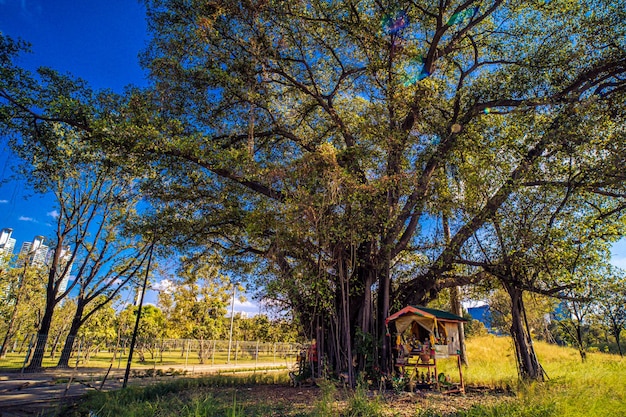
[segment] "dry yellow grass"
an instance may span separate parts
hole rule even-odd
[[[470,366],[463,370],[466,384],[502,388],[510,387],[515,390],[521,403],[552,409],[555,416],[590,417],[626,417],[626,359],[613,355],[601,353],[589,353],[586,362],[582,362],[578,353],[575,349],[552,345],[541,342],[535,342],[536,353],[549,378],[545,384],[520,384],[517,377],[514,349],[510,337],[489,336],[470,338],[467,343]],[[458,374],[455,363],[450,360],[440,361],[440,370],[453,376]]]

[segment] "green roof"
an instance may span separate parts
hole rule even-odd
[[[419,306],[412,306],[412,307],[433,315],[438,318],[451,320],[462,321],[468,321],[464,318],[456,315],[446,311]]]

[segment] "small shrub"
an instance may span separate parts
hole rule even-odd
[[[361,379],[360,379],[354,392],[348,401],[347,409],[345,413],[345,417],[383,417],[383,405],[380,397],[368,395],[367,384]]]
[[[323,380],[319,382],[319,384],[321,391],[320,397],[314,404],[313,417],[333,417],[337,415],[336,404],[335,400],[336,398],[337,390],[336,386],[329,381]]]

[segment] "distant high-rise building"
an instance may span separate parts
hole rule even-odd
[[[32,242],[23,242],[19,253],[18,264],[22,266],[25,264],[28,266],[45,267],[51,267],[55,251],[42,243],[44,242],[44,236],[35,236]],[[66,291],[73,265],[70,263],[72,255],[71,248],[67,246],[61,249],[59,260],[57,267],[57,276],[54,281],[60,280],[59,293]]]
[[[142,299],[143,292],[142,288],[137,288],[136,291],[136,295],[135,299],[134,306],[139,306],[139,305],[141,302],[141,297]]]
[[[64,292],[67,288],[68,283],[73,265],[70,261],[72,256],[71,247],[67,246],[62,249],[61,254],[59,260],[59,265],[58,267],[61,274],[64,271],[66,271],[62,278],[61,277],[61,282],[59,286],[59,291],[60,293]]]
[[[12,232],[13,230],[10,228],[4,228],[0,233],[0,263],[4,262],[4,257],[7,255],[12,255],[15,247],[16,241],[15,239],[11,238]]]
[[[25,242],[23,243],[19,254],[21,259],[21,263],[26,262],[27,265],[34,266],[44,266],[46,263],[49,247],[43,244],[44,238],[43,236],[35,236],[32,242]]]

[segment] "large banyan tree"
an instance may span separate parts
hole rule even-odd
[[[254,0],[145,0],[151,39],[142,59],[154,82],[149,91],[131,93],[127,106],[100,118],[90,136],[134,160],[151,162],[156,171],[146,177],[146,190],[159,209],[152,224],[175,245],[213,253],[218,251],[233,271],[254,276],[266,300],[291,309],[309,337],[315,338],[331,369],[353,371],[373,361],[388,370],[390,354],[384,321],[393,306],[425,302],[445,288],[466,284],[489,275],[481,262],[471,262],[476,240],[497,219],[505,201],[511,214],[519,190],[573,195],[583,191],[594,196],[598,220],[616,220],[624,194],[623,173],[601,160],[624,161],[624,102],[626,83],[625,7],[620,0],[568,1],[467,0],[463,1],[310,0],[298,1]],[[522,373],[535,379],[541,371],[531,368]],[[511,286],[505,272],[496,277]],[[563,201],[554,194],[547,201]]]
[[[626,63],[623,2],[617,1],[389,1],[369,0],[243,1],[155,0],[146,2],[152,40],[142,59],[155,84],[148,99],[136,97],[127,111],[136,130],[143,120],[151,128],[139,129],[137,147],[159,161],[162,174],[151,179],[152,198],[161,202],[177,243],[221,252],[233,265],[253,272],[266,298],[291,309],[328,359],[331,369],[352,371],[372,359],[386,369],[389,358],[384,320],[393,304],[422,303],[443,289],[486,276],[480,267],[460,270],[455,265],[471,238],[479,235],[488,220],[521,188],[595,192],[598,196],[623,197],[622,177],[598,162],[601,158],[623,158]],[[446,239],[431,231],[442,217],[450,227]],[[573,164],[581,171],[574,188],[571,171],[554,168]],[[619,206],[600,206],[606,218],[620,214]],[[539,370],[533,368],[524,374],[537,378]]]

